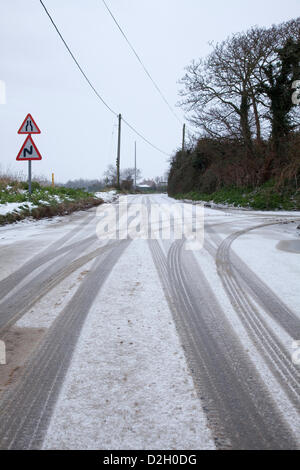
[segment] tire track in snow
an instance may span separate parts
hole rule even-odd
[[[113,245],[111,251],[106,255],[95,261],[92,269],[85,278],[75,294],[51,327],[44,339],[29,361],[21,381],[11,391],[6,393],[0,403],[1,422],[0,427],[0,449],[37,449],[41,447],[58,394],[66,373],[81,330],[92,303],[119,258],[130,242],[130,240],[124,240]]]
[[[226,261],[226,266],[227,272],[235,273],[235,277],[238,282],[238,276],[245,282],[244,287],[270,315],[290,337],[296,340],[300,337],[300,322],[297,316],[246,264],[242,260],[236,253],[230,251],[232,242],[237,238],[236,234],[238,232],[239,236],[254,229],[250,227],[230,235],[233,239],[227,248]],[[219,250],[220,244],[227,243],[218,236],[214,229],[210,229],[214,224],[208,226],[210,233]],[[217,249],[205,238],[204,246],[212,257],[216,259]],[[273,225],[268,223],[258,226],[263,227]],[[282,223],[277,221],[276,226]]]
[[[77,256],[77,252],[71,252],[69,257],[66,256],[61,259],[59,263],[55,262],[53,266],[48,267],[34,278],[29,281],[26,285],[22,287],[21,291],[11,298],[9,298],[5,301],[0,303],[0,333],[1,335],[13,324],[29,310],[44,296],[67,277],[79,268],[83,266],[96,257],[112,248],[112,242],[100,247],[72,261]],[[84,247],[85,249],[89,242],[85,242]]]
[[[255,367],[246,355],[238,338],[228,321],[193,255],[187,252],[182,256],[183,241],[173,243],[169,252],[167,261],[157,241],[151,240],[150,245],[151,251],[178,328],[183,341],[197,388],[218,448],[251,449],[287,449],[298,448],[295,440],[264,385]]]
[[[82,266],[101,253],[106,251],[106,247],[101,247],[77,259],[78,254],[83,252],[91,244],[97,242],[96,227],[92,228],[96,230],[94,234],[76,242],[62,247],[63,244],[79,233],[82,228],[88,226],[89,222],[96,218],[94,214],[86,217],[80,222],[79,227],[74,228],[69,231],[62,237],[45,250],[35,256],[16,271],[0,282],[0,298],[4,299],[0,302],[0,335],[10,326],[21,317],[38,301],[60,282],[77,269]],[[52,265],[47,267],[33,278],[31,277],[26,284],[24,280],[36,270],[40,268],[51,260],[55,260]],[[21,282],[23,288],[19,290],[16,289]],[[132,199],[128,204],[129,208],[133,203]],[[108,245],[112,244],[110,239]]]
[[[292,363],[290,355],[284,348],[281,343],[251,301],[240,282],[238,276],[241,272],[233,270],[230,254],[231,243],[238,237],[257,228],[273,225],[268,223],[243,230],[233,233],[222,242],[217,251],[216,256],[217,269],[225,290],[233,306],[237,312],[248,333],[270,368],[293,403],[299,408],[300,391],[299,372],[296,366]],[[285,329],[286,325],[290,321],[294,327],[294,332],[299,331],[299,321],[291,311],[287,307],[278,311],[282,312],[283,318],[280,318],[279,314],[275,315],[273,311],[268,310],[272,317]],[[209,252],[214,255],[215,249],[206,243]],[[273,305],[277,298],[269,295],[273,301],[271,305]],[[255,293],[259,296],[260,290]],[[238,260],[237,255],[233,259]],[[246,271],[246,279],[249,278]],[[280,309],[280,304],[276,304]]]

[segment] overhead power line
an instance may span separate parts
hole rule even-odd
[[[112,109],[105,101],[97,91],[90,81],[80,65],[70,49],[56,25],[50,14],[47,9],[42,0],[39,0],[48,16],[56,31],[60,37],[72,58],[76,64],[82,74],[88,83],[89,85],[93,90],[96,95],[102,102],[110,112],[111,112],[116,116],[117,116],[117,112],[116,114]]]
[[[141,134],[126,120],[122,117],[122,121],[133,131],[147,143],[153,147],[153,148],[162,153],[170,157],[171,155],[162,150],[158,147],[152,143]]]
[[[132,51],[136,57],[143,69],[146,74],[151,81],[155,88],[158,92],[165,103],[166,104],[173,115],[181,125],[183,123],[177,115],[172,107],[157,84],[144,64],[142,60],[131,43],[112,12],[108,6],[105,0],[102,0],[103,3],[113,20],[116,25],[124,38]]]
[[[97,97],[112,114],[117,117],[118,113],[113,110],[106,102],[91,82],[82,68],[66,42],[58,28],[55,23],[53,19],[42,0],[40,2],[44,9],[51,22],[59,36],[78,68],[81,73]],[[142,135],[137,129],[126,120],[123,117],[122,119],[127,126],[143,140],[154,149],[167,156],[171,155],[161,149],[155,145],[149,140]]]

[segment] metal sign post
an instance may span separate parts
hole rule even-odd
[[[31,160],[29,160],[28,163],[28,187],[29,195],[31,196],[32,191],[31,186]]]

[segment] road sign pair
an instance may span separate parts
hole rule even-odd
[[[19,130],[18,129],[18,134],[28,134],[26,139],[17,156],[16,160],[21,161],[40,160],[42,159],[41,155],[34,142],[30,134],[40,134],[41,132],[31,115],[32,114],[28,114],[22,124]]]

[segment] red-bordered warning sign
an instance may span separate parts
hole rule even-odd
[[[33,140],[30,135],[28,135],[22,147],[19,152],[17,157],[16,160],[20,161],[35,160],[39,160],[43,159]]]
[[[32,117],[31,114],[28,114],[24,120],[19,130],[18,129],[18,134],[40,134],[41,132],[36,123]]]

